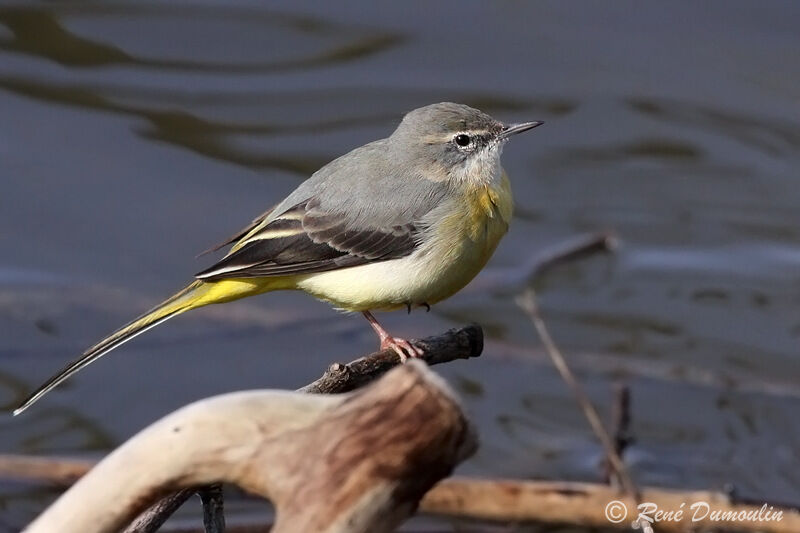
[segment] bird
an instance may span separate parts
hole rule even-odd
[[[228,253],[214,265],[196,274],[186,287],[147,312],[98,342],[39,387],[13,413],[19,414],[72,375],[129,340],[188,310],[278,290],[301,290],[346,312],[362,312],[378,336],[381,349],[393,348],[402,360],[423,355],[421,349],[404,339],[391,336],[374,317],[373,312],[426,307],[446,299],[465,286],[484,267],[508,229],[513,210],[510,182],[500,163],[504,145],[512,136],[544,124],[540,120],[507,125],[483,112],[463,104],[441,102],[407,112],[391,135],[357,148],[323,166],[284,199],[234,235],[208,251],[215,251],[230,245]]]

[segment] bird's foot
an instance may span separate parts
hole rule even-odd
[[[381,339],[380,349],[383,350],[391,348],[400,356],[401,363],[405,363],[408,358],[417,358],[422,356],[425,352],[420,348],[413,345],[405,339],[388,336]]]
[[[381,343],[379,348],[383,350],[391,348],[400,356],[401,363],[405,363],[408,358],[416,358],[421,357],[424,353],[422,349],[415,346],[406,340],[401,338],[393,337],[386,331],[369,311],[364,311],[363,314],[367,319],[379,337]]]

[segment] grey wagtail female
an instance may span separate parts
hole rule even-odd
[[[452,103],[437,103],[408,112],[392,135],[358,148],[324,166],[275,207],[255,219],[249,226],[212,250],[233,244],[228,254],[215,265],[197,274],[194,282],[153,309],[95,344],[34,392],[13,412],[17,415],[71,375],[141,333],[191,309],[277,290],[302,290],[345,311],[362,312],[380,338],[381,348],[393,348],[403,361],[422,352],[405,340],[390,336],[370,312],[432,305],[458,292],[483,268],[508,228],[512,213],[512,197],[509,182],[499,160],[505,143],[511,136],[542,125],[542,121],[506,125],[469,106]]]

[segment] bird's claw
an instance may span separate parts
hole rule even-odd
[[[394,337],[388,337],[382,340],[381,345],[382,350],[390,348],[394,350],[400,357],[401,363],[405,363],[408,358],[417,358],[422,356],[425,352],[420,348],[413,345],[405,339]]]

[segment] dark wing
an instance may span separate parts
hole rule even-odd
[[[197,278],[206,281],[235,278],[249,278],[320,272],[402,257],[411,253],[417,246],[416,236],[417,230],[412,223],[384,228],[350,229],[342,216],[320,210],[315,200],[311,199],[284,212],[258,231],[246,237],[246,242],[238,244],[234,251],[210,268],[197,274]]]

